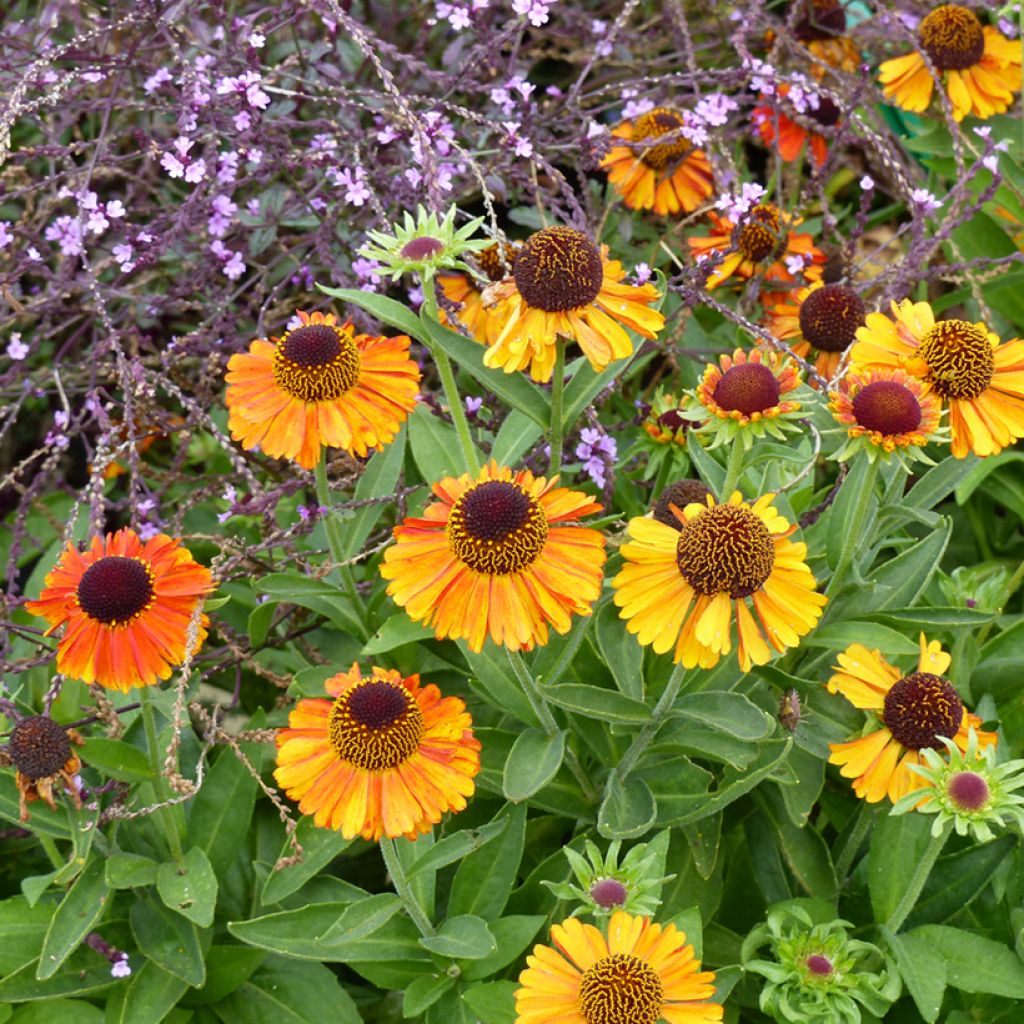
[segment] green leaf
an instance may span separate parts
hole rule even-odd
[[[492,922],[489,929],[497,944],[495,952],[463,967],[461,977],[467,981],[480,980],[496,973],[517,960],[547,920],[543,915],[506,915]]]
[[[643,649],[633,636],[627,632],[618,614],[618,610],[612,602],[608,602],[600,609],[595,618],[595,632],[598,648],[613,677],[620,692],[628,697],[640,701],[644,699],[643,660]]]
[[[965,459],[946,458],[923,474],[917,482],[902,499],[902,505],[918,509],[931,509],[951,494],[957,487],[979,464],[980,460],[972,453]]]
[[[318,288],[325,294],[360,307],[370,313],[378,320],[385,324],[397,328],[405,334],[422,341],[422,324],[418,317],[406,306],[388,297],[371,292],[352,289],[339,289],[317,284]]]
[[[55,811],[49,808],[41,801],[33,804],[31,816],[31,828],[33,832],[64,840],[71,840],[72,836],[68,823],[67,811],[62,807]],[[10,769],[0,769],[0,818],[12,823],[18,827],[23,827],[20,817],[20,810],[15,781],[14,771]]]
[[[545,698],[551,703],[588,718],[594,718],[618,724],[633,725],[644,725],[650,720],[651,710],[645,703],[613,690],[581,684],[564,684],[550,687],[541,687]]]
[[[441,998],[429,1008],[424,1016],[424,1024],[479,1024],[479,1021],[462,998],[462,986],[458,986],[443,994]]]
[[[218,881],[207,855],[199,847],[192,847],[185,854],[181,862],[162,863],[159,867],[157,877],[157,890],[165,906],[181,914],[201,927],[209,927],[213,922],[218,890]]]
[[[147,886],[155,883],[159,866],[157,862],[147,857],[132,853],[118,852],[108,857],[105,867],[105,875],[108,886],[113,889],[124,889]]]
[[[262,900],[265,905],[277,903],[297,890],[315,876],[340,854],[351,845],[352,840],[344,838],[340,832],[316,827],[312,817],[303,816],[300,820],[296,830],[296,838],[303,850],[302,861],[271,873],[264,884]],[[286,839],[277,860],[289,856],[293,851],[290,843]]]
[[[440,347],[453,360],[454,364],[470,373],[484,388],[487,393],[495,395],[507,405],[527,416],[544,429],[548,427],[550,415],[548,398],[524,373],[518,372],[507,374],[501,369],[485,367],[483,361],[485,347],[423,316],[420,321],[432,344]]]
[[[365,501],[370,499],[393,496],[403,466],[408,432],[404,424],[395,439],[381,451],[374,454],[367,463],[357,483],[353,497],[353,501]],[[359,554],[381,515],[389,507],[385,502],[354,509],[343,530],[343,547],[346,557],[351,558]]]
[[[871,647],[877,649],[883,654],[897,657],[915,655],[919,653],[918,644],[895,630],[877,623],[862,621],[844,621],[828,623],[815,629],[800,641],[802,646],[829,649],[840,652],[853,643],[864,643],[865,638],[870,638]]]
[[[91,930],[104,911],[110,891],[105,879],[103,862],[98,856],[89,861],[56,910],[45,937],[36,974],[39,980],[50,979]]]
[[[82,750],[82,757],[85,763],[101,772],[105,776],[126,782],[139,782],[151,780],[155,775],[147,757],[141,750],[122,740],[91,738],[86,740]]]
[[[374,933],[384,926],[402,907],[402,899],[394,893],[379,893],[365,898],[349,905],[321,937],[322,941],[328,944],[337,940],[351,942]]]
[[[897,935],[884,928],[883,933],[890,948],[904,982],[925,1022],[932,1024],[938,1019],[946,986],[946,959],[925,939],[913,933]]]
[[[354,1001],[331,970],[320,964],[271,957],[248,980],[215,1007],[221,1019],[236,1024],[324,1024],[328,1020],[333,1024],[362,1024],[362,1018]]]
[[[406,878],[410,881],[422,872],[435,872],[441,868],[462,859],[485,845],[505,831],[509,823],[509,819],[504,817],[474,830],[462,830],[439,841],[425,853],[417,858],[406,870]]]
[[[257,605],[250,613],[247,626],[251,649],[256,650],[262,647],[266,640],[270,627],[278,606],[278,602],[269,600]]]
[[[444,921],[435,935],[421,938],[420,943],[424,948],[438,955],[452,959],[464,959],[479,960],[489,956],[497,951],[497,943],[487,924],[482,918],[472,915],[453,916]]]
[[[516,409],[512,409],[501,424],[491,449],[491,457],[501,465],[512,466],[519,462],[523,456],[542,436],[541,426],[528,416]]]
[[[0,902],[0,977],[10,974],[22,966],[33,962],[38,957],[54,911],[51,904],[31,906],[23,896],[16,896]]]
[[[928,944],[945,958],[948,984],[968,993],[984,993],[1019,1000],[1024,999],[1024,964],[1016,954],[1003,944],[964,930],[943,925],[924,925],[908,933]]]
[[[755,798],[770,821],[775,831],[780,851],[794,878],[809,896],[832,900],[837,896],[838,884],[829,850],[823,838],[809,826],[798,827],[790,820],[781,796],[776,787],[765,787],[753,793]]]
[[[26,964],[0,981],[0,1003],[46,1000],[64,996],[77,996],[95,993],[122,983],[111,977],[109,964],[89,948],[80,948],[74,952],[54,975],[45,981],[40,981],[35,977],[36,965],[34,961]]]
[[[693,720],[704,727],[722,731],[739,739],[750,741],[762,739],[774,730],[774,720],[742,694],[732,692],[712,691],[685,694],[677,700],[672,712],[673,717]]]
[[[868,883],[872,908],[876,922],[888,923],[907,895],[908,882],[914,878],[931,847],[940,841],[931,836],[932,819],[927,815],[909,814],[896,816],[881,814],[875,818],[871,833],[868,866]]]
[[[645,781],[635,776],[627,778],[623,784],[619,782],[617,775],[613,774],[608,781],[604,798],[599,811],[597,827],[600,834],[609,839],[637,838],[650,830],[656,820],[658,808],[654,797]]]
[[[206,956],[206,981],[201,988],[190,991],[184,1002],[189,1006],[206,1005],[217,1002],[229,995],[248,979],[267,958],[268,954],[263,950],[241,945],[211,945]]]
[[[361,653],[366,656],[384,653],[435,636],[434,628],[413,621],[403,611],[390,616],[370,638],[363,648]]]
[[[956,626],[971,626],[978,627],[993,618],[993,613],[969,608],[920,606],[916,608],[891,609],[877,615],[872,615],[870,619],[905,629],[908,624],[915,629],[925,629],[929,627],[940,629]]]
[[[311,609],[348,631],[357,631],[358,625],[354,617],[346,594],[336,586],[325,580],[290,572],[271,573],[255,582],[256,588],[271,597]]]
[[[131,929],[141,953],[167,971],[194,987],[200,987],[205,982],[205,962],[198,931],[194,924],[149,895],[132,906],[130,913]]]
[[[10,1011],[5,1018],[0,1013],[0,1019],[8,1019],[14,1024],[104,1024],[104,1013],[96,1006],[83,1000],[75,1000],[59,998],[44,1002],[31,1003],[18,1009],[11,1017]],[[145,1024],[140,1020],[139,1024]]]
[[[527,804],[507,805],[499,811],[494,820],[508,819],[509,825],[502,834],[484,848],[468,855],[461,863],[453,879],[448,907],[448,916],[473,915],[491,921],[497,919],[506,903],[517,878],[524,847]]]
[[[449,990],[456,984],[455,979],[445,973],[440,975],[427,975],[416,979],[405,991],[403,997],[402,1016],[407,1019],[419,1017]]]
[[[826,547],[828,563],[832,570],[855,559],[857,550],[863,545],[877,503],[873,491],[873,483],[876,477],[876,466],[865,456],[854,461],[847,476],[841,485],[832,505],[827,511],[828,523]],[[854,529],[851,524],[860,527]]]
[[[425,480],[430,483],[435,482],[446,476],[458,476],[463,470],[461,448],[455,428],[437,417],[427,404],[421,403],[416,406],[408,422],[410,445],[414,461]]]
[[[503,713],[510,713],[522,722],[535,726],[540,724],[512,671],[505,652],[489,644],[479,653],[469,651],[464,642],[460,642],[459,646],[471,674],[469,682],[474,691],[484,700]]]
[[[188,983],[179,977],[165,970],[153,961],[146,961],[133,974],[126,988],[123,1001],[115,1018],[116,1024],[159,1024],[189,988]]]
[[[565,750],[566,734],[564,730],[550,736],[538,729],[526,729],[517,737],[505,766],[503,781],[503,791],[506,798],[514,803],[527,799],[550,782],[561,766]]]
[[[485,1024],[515,1024],[517,1017],[515,1009],[514,994],[518,986],[514,981],[497,981],[472,986],[465,991],[463,1000],[473,1013]]]

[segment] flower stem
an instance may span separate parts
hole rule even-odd
[[[677,663],[662,695],[652,713],[651,721],[641,729],[634,739],[612,774],[621,785],[626,779],[658,732],[671,712],[682,685],[686,670],[681,663]]]
[[[371,633],[368,622],[365,604],[360,597],[351,567],[346,564],[347,558],[341,525],[331,507],[332,502],[326,468],[327,450],[323,449],[315,471],[317,501],[323,510],[324,525],[332,558],[337,567],[356,620],[360,627],[363,641],[368,639]]]
[[[156,726],[153,696],[149,687],[143,687],[141,691],[141,706],[143,722],[150,762],[156,777],[153,784],[158,802],[162,802],[170,797],[170,791],[163,773]],[[155,813],[160,823],[172,857],[176,861],[181,861],[183,856],[181,841],[177,825],[168,807],[159,807]]]
[[[730,447],[726,468],[726,474],[721,493],[718,497],[719,502],[728,502],[732,493],[736,488],[743,469],[743,462],[744,450],[741,441],[737,438]]]
[[[856,816],[848,832],[844,833],[844,844],[838,854],[835,863],[835,872],[841,886],[849,874],[854,859],[874,819],[874,807],[862,801],[855,813]]]
[[[552,380],[550,411],[550,427],[548,436],[550,447],[549,478],[560,473],[562,460],[564,435],[563,426],[563,400],[565,357],[565,344],[561,339],[555,338],[556,354]]]
[[[416,899],[406,878],[405,871],[393,839],[381,836],[380,847],[386,868],[396,892],[401,899],[407,912],[422,936],[431,936],[435,934],[435,930],[423,909]]]
[[[431,343],[425,331],[424,337],[438,371],[449,409],[456,431],[466,471],[475,479],[479,474],[480,466],[450,360],[447,354],[438,345]],[[433,275],[425,274],[421,279],[424,312],[434,321],[439,323],[439,319]]]
[[[553,736],[561,731],[541,691],[518,651],[514,652],[506,649],[508,659],[528,701],[546,735]],[[565,762],[587,799],[592,802],[597,802],[599,796],[588,775],[584,770],[573,750],[566,744],[564,758]]]

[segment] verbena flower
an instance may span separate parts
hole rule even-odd
[[[442,697],[436,685],[421,686],[418,673],[405,678],[395,670],[374,667],[369,676],[362,676],[357,663],[326,681],[325,690],[331,699],[301,699],[289,715],[289,727],[278,731],[276,781],[306,814],[313,814],[316,826],[334,829],[350,839],[358,835],[370,840],[403,836],[413,840],[439,822],[445,812],[462,810],[474,790],[474,778],[480,768],[480,744],[473,736],[471,719],[461,698]]]
[[[80,553],[70,542],[53,570],[47,574],[40,598],[26,603],[26,610],[50,622],[47,636],[66,623],[66,628],[57,650],[57,669],[71,677],[121,691],[167,679],[185,657],[191,620],[198,605],[214,587],[209,569],[197,563],[180,541],[159,533],[145,542],[127,527],[104,537],[94,536],[88,550]],[[205,641],[208,618],[200,615],[194,651]]]
[[[457,207],[452,205],[441,220],[434,211],[428,212],[421,206],[417,206],[415,218],[406,210],[402,226],[394,226],[392,234],[371,230],[366,233],[372,244],[363,245],[358,252],[362,257],[378,261],[382,268],[376,272],[383,274],[390,272],[394,281],[407,272],[415,272],[426,278],[442,268],[459,269],[472,274],[472,269],[461,258],[464,253],[477,252],[494,244],[486,238],[475,239],[471,237],[483,223],[484,218],[475,218],[456,230],[455,223]]]
[[[709,493],[705,505],[694,503],[682,508],[684,522],[677,528],[647,517],[633,517],[628,526],[629,541],[621,547],[625,564],[613,582],[615,603],[621,608],[620,615],[643,646],[651,645],[658,654],[674,649],[674,660],[688,667],[710,668],[733,650],[733,617],[737,627],[739,665],[744,672],[771,659],[771,648],[781,651],[794,646],[815,626],[827,599],[816,591],[816,582],[806,564],[806,545],[788,540],[795,528],[771,506],[772,494],[765,495],[748,505],[737,490],[725,504],[717,504]],[[753,602],[757,622],[746,603]]]
[[[978,733],[970,727],[966,746],[963,750],[951,739],[939,737],[946,749],[948,761],[933,749],[921,750],[923,763],[912,766],[912,770],[923,778],[929,789],[911,793],[897,801],[891,810],[891,814],[903,814],[913,810],[936,815],[931,832],[937,837],[950,821],[958,835],[964,836],[970,833],[981,843],[994,839],[993,827],[1000,828],[1012,824],[1024,832],[1024,798],[1016,793],[1024,784],[1024,759],[997,764],[995,744],[980,747]]]
[[[428,506],[422,517],[410,517],[394,528],[396,543],[385,550],[380,574],[389,581],[387,592],[412,619],[434,626],[437,638],[465,639],[472,651],[481,651],[486,638],[513,651],[547,644],[549,625],[562,635],[570,629],[573,614],[588,615],[601,590],[605,540],[600,531],[574,525],[584,515],[602,510],[587,494],[558,487],[556,478],[549,481],[526,470],[513,471],[492,461],[482,469],[477,479],[447,477],[432,486],[438,501]]]
[[[816,924],[802,907],[783,904],[769,910],[766,920],[751,931],[742,945],[741,956],[744,969],[767,979],[759,997],[759,1008],[781,1024],[857,1024],[862,1021],[862,1006],[875,1020],[882,1017],[901,992],[900,976],[877,946],[850,938],[847,932],[850,923],[840,919]],[[757,955],[766,948],[772,959],[762,959]]]
[[[857,708],[870,712],[863,734],[850,742],[830,743],[830,763],[840,766],[840,774],[853,780],[854,794],[872,804],[887,798],[893,803],[928,784],[910,769],[922,763],[924,751],[938,747],[944,737],[952,740],[960,750],[967,750],[969,729],[980,729],[982,719],[968,711],[949,679],[944,675],[952,660],[937,641],[928,642],[922,632],[916,670],[904,675],[877,651],[855,643],[838,655],[838,664],[827,684],[829,693],[839,693]],[[990,732],[978,732],[978,743],[984,747],[996,744],[997,736]]]
[[[944,4],[933,9],[921,22],[918,29],[918,50],[883,63],[878,74],[885,95],[903,109],[920,113],[928,108],[936,82],[922,56],[922,51],[927,54],[947,92],[955,120],[959,121],[969,114],[984,119],[1006,111],[1021,88],[1022,47],[1020,41],[1009,40],[994,26],[983,26],[977,15],[968,7],[957,4]]]
[[[551,946],[537,944],[527,959],[527,967],[519,976],[520,987],[515,991],[516,1024],[616,1024],[627,1021],[648,1024],[663,1020],[671,1024],[713,1024],[723,1019],[724,1007],[709,1001],[714,995],[715,972],[702,972],[684,933],[671,924],[663,925],[619,911],[611,915],[606,936],[595,927],[572,917],[551,927]]]
[[[617,911],[646,915],[655,913],[661,901],[657,894],[662,884],[676,876],[659,877],[662,858],[648,843],[633,845],[619,864],[620,840],[611,841],[605,854],[588,838],[585,842],[585,857],[568,847],[562,850],[569,861],[576,883],[569,882],[557,883],[546,881],[542,883],[559,899],[580,902],[572,914],[590,913],[598,918],[608,916]]]

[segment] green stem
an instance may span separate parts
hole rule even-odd
[[[440,346],[433,344],[424,331],[424,339],[437,368],[461,449],[465,469],[474,480],[479,474],[480,466],[450,359]],[[423,310],[432,320],[439,323],[438,309],[432,274],[426,274],[420,279],[423,293]]]
[[[848,832],[844,833],[845,841],[835,862],[836,876],[842,886],[847,878],[854,859],[869,829],[874,818],[874,807],[861,800],[855,813],[855,818]]]
[[[161,803],[171,797],[170,790],[164,775],[157,733],[153,695],[148,687],[143,687],[141,693],[142,717],[151,766],[155,775],[154,788],[157,801]],[[182,861],[183,853],[178,827],[169,807],[159,807],[155,813],[159,821],[171,855],[175,861]]]
[[[324,525],[332,558],[338,570],[355,617],[360,627],[363,640],[367,640],[371,634],[365,604],[359,594],[355,579],[350,565],[346,564],[348,560],[341,525],[332,509],[332,502],[326,467],[327,452],[323,449],[315,471],[316,492],[318,504],[327,511],[322,512],[324,519]]]
[[[662,695],[652,713],[651,721],[640,730],[615,769],[613,773],[621,786],[657,734],[671,712],[682,685],[686,670],[681,663],[677,663]]]
[[[732,493],[736,488],[743,469],[743,462],[744,450],[740,439],[736,438],[733,442],[729,452],[726,468],[726,474],[721,493],[717,496],[720,502],[728,502]]]
[[[952,829],[952,822],[946,822],[939,836],[935,838],[915,865],[914,870],[904,887],[902,897],[890,917],[885,923],[885,927],[896,933],[914,908],[933,867],[946,843]]]
[[[839,561],[826,589],[827,596],[831,599],[839,593],[851,569],[855,553],[861,550],[865,523],[874,497],[875,484],[878,474],[879,460],[869,461],[860,493],[856,495],[845,531],[846,538]],[[843,486],[850,486],[851,475],[847,476]]]
[[[564,436],[563,425],[563,400],[565,357],[565,344],[561,339],[555,338],[556,355],[552,378],[549,439],[550,449],[549,478],[559,474],[561,469]]]
[[[547,736],[554,736],[561,731],[550,708],[520,654],[506,649],[508,659],[528,701]],[[571,747],[566,744],[564,759],[586,798],[592,802],[597,802],[599,795]]]
[[[59,870],[65,867],[65,861],[53,839],[45,834],[37,833],[37,837],[42,847],[55,870]]]
[[[433,936],[436,932],[425,912],[416,899],[406,878],[404,869],[392,838],[380,837],[380,847],[385,864],[395,890],[401,899],[407,912],[422,936]]]

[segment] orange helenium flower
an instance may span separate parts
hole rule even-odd
[[[610,917],[607,940],[600,930],[573,917],[551,927],[552,946],[536,944],[519,978],[520,986],[515,992],[516,1024],[652,1024],[659,1020],[671,1024],[713,1024],[723,1019],[724,1007],[709,1000],[715,995],[715,972],[703,971],[685,934],[673,924],[661,925],[619,910]]]
[[[488,345],[498,334],[490,324],[490,313],[484,303],[483,291],[478,283],[470,275],[459,271],[443,270],[437,274],[437,281],[447,299],[462,306],[453,316],[466,328],[473,339]],[[518,246],[504,245],[504,264],[500,256],[499,246],[495,244],[470,257],[488,277],[492,283],[504,280],[513,265]],[[446,322],[447,313],[442,313],[442,322]]]
[[[385,551],[380,575],[389,580],[388,592],[413,620],[434,626],[437,637],[465,638],[472,651],[480,651],[487,636],[512,651],[547,644],[549,624],[561,635],[570,630],[572,614],[588,615],[601,590],[605,539],[599,531],[571,525],[582,516],[602,509],[584,493],[557,487],[557,477],[549,481],[526,470],[514,472],[491,461],[473,482],[468,475],[444,478],[432,488],[439,500],[427,507],[422,518],[408,518],[394,529],[396,543]]]
[[[879,727],[848,743],[831,743],[829,762],[840,766],[840,774],[853,780],[854,794],[872,804],[887,797],[894,803],[911,791],[927,787],[928,783],[909,766],[925,764],[919,752],[927,748],[944,749],[938,737],[952,739],[963,753],[967,749],[969,729],[976,729],[980,748],[996,743],[996,734],[979,730],[981,718],[967,711],[953,686],[944,675],[952,660],[937,641],[928,642],[922,632],[917,670],[904,676],[877,651],[855,643],[841,653],[827,687],[830,693],[839,693],[856,707],[871,712]]]
[[[782,161],[791,162],[798,158],[807,142],[815,167],[819,168],[824,164],[828,151],[828,140],[820,133],[806,129],[781,107],[765,103],[754,108],[752,118],[765,145],[770,146],[777,141],[777,148]],[[839,108],[828,96],[818,96],[818,105],[815,109],[809,106],[803,116],[825,127],[835,127],[839,120]],[[783,84],[779,88],[779,96],[784,99],[789,94],[790,86]]]
[[[664,135],[677,132],[686,124],[680,111],[667,107],[658,107],[621,124],[611,132],[613,136],[632,142],[648,144],[641,150],[624,146],[613,146],[600,165],[607,172],[609,181],[630,209],[651,210],[660,215],[691,212],[703,204],[713,192],[711,167],[704,153],[696,149],[683,137],[662,144],[656,141]]]
[[[771,204],[763,203],[754,207],[738,224],[714,211],[708,213],[715,231],[707,237],[689,237],[687,241],[695,258],[722,253],[724,258],[708,277],[705,286],[710,291],[735,274],[745,280],[760,274],[768,281],[792,284],[798,279],[785,265],[785,257],[800,256],[803,260],[802,276],[808,280],[820,279],[826,258],[823,252],[814,246],[811,235],[793,232],[789,227],[800,223]]]
[[[334,315],[298,313],[302,325],[278,338],[254,340],[247,353],[235,353],[228,362],[226,400],[232,437],[248,450],[259,446],[270,457],[293,459],[309,470],[319,462],[321,447],[334,446],[361,457],[391,441],[414,406],[421,373],[409,356],[409,339],[405,336],[387,338],[353,333],[350,322],[338,326]]]
[[[866,325],[857,331],[857,341],[850,354],[854,370],[881,367],[901,368],[926,383],[931,390],[948,404],[952,437],[952,455],[962,459],[971,451],[982,458],[997,453],[1024,435],[1024,341],[1016,338],[1004,343],[983,324],[954,319],[936,321],[930,304],[905,300],[891,305],[893,319],[878,313],[867,314]]]
[[[884,94],[902,109],[919,113],[928,109],[936,81],[922,57],[922,51],[927,54],[946,89],[955,121],[960,121],[969,114],[985,119],[1008,110],[1022,84],[1022,42],[1008,39],[993,26],[983,26],[973,11],[959,4],[945,4],[936,8],[921,21],[918,32],[919,50],[882,63],[879,76]]]
[[[180,542],[160,533],[144,543],[134,531],[126,528],[102,538],[93,537],[89,550],[79,553],[70,542],[53,570],[45,577],[45,587],[38,600],[26,602],[26,609],[50,622],[47,636],[66,623],[67,627],[57,648],[57,669],[71,677],[122,691],[170,677],[172,669],[184,661],[188,644],[189,627],[197,607],[213,587],[210,571],[197,563]],[[199,649],[206,636],[207,616],[199,616],[193,652]]]
[[[474,777],[480,769],[480,743],[473,737],[471,717],[458,697],[442,697],[436,685],[420,686],[419,675],[404,678],[397,671],[374,667],[370,676],[362,677],[357,663],[326,681],[325,690],[332,699],[301,699],[289,715],[289,727],[278,731],[276,781],[317,826],[340,830],[346,839],[359,835],[374,842],[382,837],[416,839],[418,834],[429,832],[445,812],[463,810],[474,791]]]
[[[630,632],[660,655],[674,648],[674,660],[688,667],[711,668],[732,651],[732,620],[737,621],[739,665],[744,672],[771,659],[769,644],[778,652],[794,646],[815,626],[827,599],[815,591],[816,583],[806,563],[806,545],[788,540],[795,528],[771,506],[772,494],[761,496],[752,505],[743,501],[739,492],[734,492],[726,504],[717,504],[709,494],[704,505],[695,502],[678,510],[679,528],[643,516],[629,521],[629,540],[621,549],[625,564],[613,582],[615,603]],[[746,603],[753,602],[757,622]]]
[[[748,352],[737,347],[732,355],[724,354],[720,356],[718,365],[709,363],[695,392],[697,400],[715,418],[732,420],[743,426],[764,419],[773,419],[801,409],[800,403],[784,398],[800,386],[801,380],[797,368],[790,359],[786,359],[773,352],[756,349]]]
[[[83,806],[76,778],[81,768],[81,761],[72,745],[82,746],[83,741],[78,733],[62,726],[47,715],[38,715],[17,720],[12,728],[7,749],[0,749],[0,764],[9,764],[15,766],[15,780],[19,795],[19,821],[26,822],[30,819],[28,804],[38,800],[45,802],[53,811],[57,810],[53,793],[54,785],[59,782],[78,810]]]

